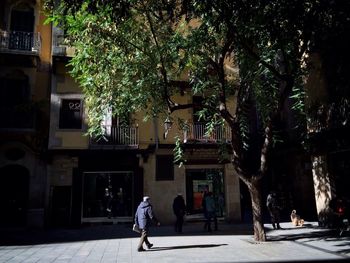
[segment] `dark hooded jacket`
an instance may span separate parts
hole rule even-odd
[[[135,214],[135,224],[137,224],[138,225],[140,229],[146,229],[151,225],[152,221],[158,222],[154,215],[151,204],[147,201],[140,203]]]

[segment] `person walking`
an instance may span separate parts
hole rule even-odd
[[[145,243],[148,249],[152,248],[153,244],[149,242],[148,237],[148,233],[149,227],[152,223],[152,221],[156,223],[157,226],[160,226],[160,223],[156,218],[153,212],[152,206],[150,202],[150,197],[146,196],[144,196],[142,201],[139,205],[136,211],[135,216],[135,223],[139,228],[141,232],[141,237],[138,246],[137,250],[138,252],[145,251],[143,247],[143,243]]]
[[[205,220],[204,227],[203,225],[204,230],[207,230],[208,228],[208,217],[206,207],[206,198],[208,194],[207,190],[206,192],[205,190],[202,197],[202,203],[203,215]]]
[[[218,230],[218,226],[216,212],[216,207],[212,192],[209,192],[205,198],[205,204],[207,216],[207,224],[208,232],[210,232],[212,231],[211,226],[211,222],[213,219],[214,223],[214,228],[216,232]]]
[[[278,203],[276,191],[271,191],[267,197],[266,204],[267,207],[271,218],[271,222],[274,229],[281,229],[280,224],[280,209],[281,209]]]
[[[174,198],[173,203],[173,211],[176,217],[175,228],[175,232],[182,233],[182,229],[184,221],[184,217],[186,209],[186,207],[184,199],[181,193],[178,193],[176,197]]]

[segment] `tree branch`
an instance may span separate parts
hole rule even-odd
[[[163,88],[163,92],[164,92],[163,96],[167,104],[169,110],[171,108],[174,103],[172,102],[168,93],[168,82],[167,73],[163,56],[160,51],[160,47],[156,36],[152,21],[148,11],[146,9],[146,15],[148,22],[150,26],[151,33],[159,54],[159,58],[161,63],[161,67],[160,71],[163,78],[164,83]]]

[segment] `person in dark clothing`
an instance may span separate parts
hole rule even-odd
[[[205,198],[205,203],[207,218],[207,228],[208,232],[210,232],[212,231],[211,226],[211,221],[215,222],[214,223],[214,228],[216,232],[218,230],[218,226],[216,212],[217,209],[216,208],[215,200],[214,200],[212,192],[209,192]]]
[[[175,198],[173,202],[173,210],[176,217],[175,228],[175,232],[182,233],[182,229],[184,220],[185,210],[186,212],[186,207],[184,199],[181,193],[179,193]]]
[[[208,216],[206,208],[206,198],[208,193],[206,190],[203,194],[202,200],[202,204],[203,214],[205,220],[204,227],[203,227],[206,231],[208,228]]]
[[[266,205],[268,209],[271,218],[271,222],[274,229],[281,229],[280,224],[280,211],[281,209],[278,203],[276,192],[272,191],[271,191],[269,195],[267,197]]]
[[[161,225],[154,215],[152,207],[150,203],[150,199],[148,196],[144,196],[142,201],[139,205],[135,214],[135,223],[139,228],[141,231],[141,237],[138,246],[137,251],[141,252],[146,250],[142,247],[145,242],[148,249],[152,248],[153,244],[150,243],[148,239],[148,230],[153,220],[155,222],[157,226]]]
[[[106,209],[106,213],[108,218],[111,218],[113,214],[112,212],[113,208],[113,201],[114,199],[112,191],[110,188],[105,188],[105,194],[104,196]]]

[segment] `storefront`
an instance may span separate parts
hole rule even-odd
[[[133,201],[133,181],[134,177],[132,171],[106,171],[104,172],[85,172],[83,175],[83,212],[82,214],[83,220],[91,218],[110,218],[108,219],[127,217],[131,217],[134,209],[132,199]]]
[[[218,216],[224,216],[225,207],[224,180],[224,173],[222,169],[186,169],[186,194],[187,200],[186,200],[188,212],[191,214],[203,213],[202,200],[205,193],[212,192],[213,194],[217,209]]]

